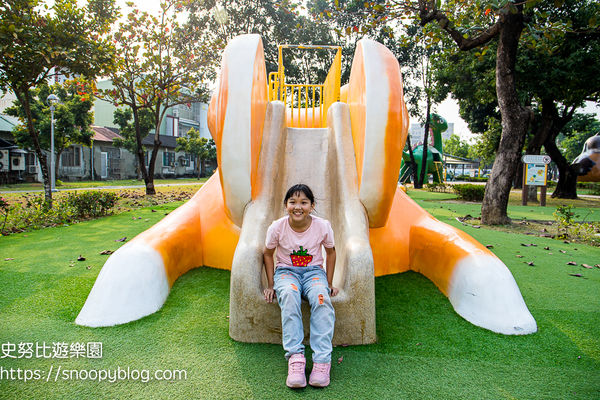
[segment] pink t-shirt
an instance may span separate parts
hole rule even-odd
[[[324,262],[321,246],[322,245],[328,248],[334,248],[334,237],[331,225],[328,221],[322,218],[311,215],[312,221],[308,229],[303,232],[297,232],[292,229],[288,221],[289,216],[285,216],[273,222],[267,230],[266,241],[266,248],[271,249],[277,248],[275,265],[280,266],[297,267],[312,266],[316,265],[323,266]]]

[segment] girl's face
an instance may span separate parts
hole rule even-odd
[[[286,209],[288,213],[291,220],[296,223],[302,223],[307,221],[310,213],[313,207],[312,203],[306,196],[303,192],[296,192],[287,200],[286,205]]]

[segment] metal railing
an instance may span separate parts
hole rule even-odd
[[[332,104],[340,99],[341,66],[341,46],[281,45],[277,47],[279,52],[278,71],[269,73],[269,80],[268,89],[269,101],[278,100],[282,101],[290,110],[288,122],[289,127],[325,127],[327,111]],[[285,69],[283,65],[283,52],[284,48],[315,50],[327,49],[336,50],[336,54],[325,81],[321,84],[285,84]]]

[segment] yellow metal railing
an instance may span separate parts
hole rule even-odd
[[[269,101],[280,100],[290,109],[288,126],[297,127],[325,127],[327,111],[332,104],[340,99],[341,69],[341,46],[279,45],[278,72],[270,72],[268,88]],[[324,84],[285,84],[285,69],[283,65],[283,50],[286,48],[316,50],[323,49],[336,50],[336,54]]]

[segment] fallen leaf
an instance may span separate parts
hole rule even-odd
[[[564,254],[567,252],[563,250],[560,250],[558,251]]]
[[[338,364],[341,364],[343,360],[343,356],[339,357],[337,361],[338,361]]]
[[[564,239],[563,243],[567,244],[571,243],[569,241],[565,240]]]
[[[9,261],[14,260],[14,258],[5,258],[4,261]]]
[[[581,263],[581,266],[587,269],[592,269],[593,267],[587,264],[583,263],[582,265]]]
[[[516,255],[516,257],[521,258],[525,257],[521,255]]]
[[[77,261],[84,261],[87,259],[81,255],[77,258]]]
[[[113,251],[109,250],[105,250],[99,253],[102,255],[109,255],[113,253]]]
[[[156,210],[152,209],[151,208],[151,212],[154,212],[152,213],[157,212]]]
[[[573,261],[570,261],[565,264],[567,265],[577,265],[577,263]]]
[[[600,264],[595,264],[595,267],[600,268]]]
[[[579,277],[583,277],[583,275],[578,273],[574,274],[569,274],[570,276]]]
[[[486,248],[491,249],[495,247],[492,245],[486,245]]]
[[[125,242],[127,239],[127,237],[123,237],[121,238],[114,241],[116,242]]]
[[[89,265],[85,268],[88,270],[89,270],[93,267],[90,265]]]
[[[527,262],[525,263],[531,266],[533,266],[536,265],[532,262]]]
[[[544,247],[544,250],[550,250],[550,248],[548,247]]]

